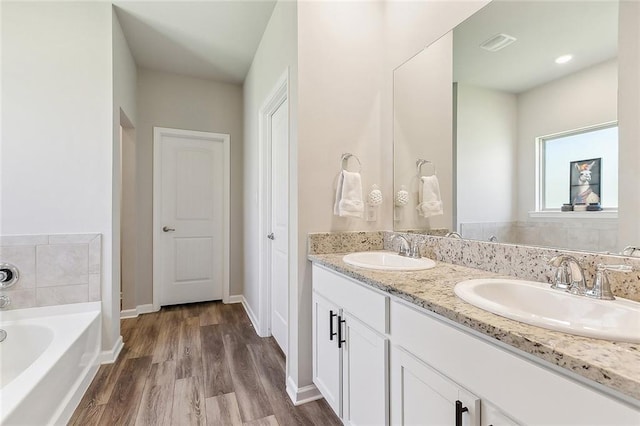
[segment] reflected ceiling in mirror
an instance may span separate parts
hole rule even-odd
[[[618,7],[615,1],[592,2],[576,1],[503,1],[498,0],[489,4],[454,29],[454,82],[517,94],[606,61],[613,59],[617,56],[617,31]],[[512,36],[511,44],[500,44],[501,36]],[[562,57],[571,58],[566,62],[558,64],[555,60]],[[489,50],[482,46],[486,43]],[[493,51],[492,46],[496,46],[497,50]],[[498,44],[492,41],[498,38]]]
[[[617,74],[618,4],[610,1],[565,2],[513,1],[494,0],[451,32],[397,68],[394,73],[394,187],[396,194],[404,188],[409,192],[409,204],[394,207],[394,230],[434,228],[434,218],[425,221],[415,213],[421,181],[415,169],[415,160],[426,159],[436,162],[440,184],[443,190],[444,216],[436,221],[462,233],[464,237],[502,242],[596,251],[619,252],[616,212],[561,215],[560,211],[537,213],[537,193],[541,183],[537,180],[540,154],[536,142],[537,138],[617,121]],[[450,65],[448,79],[434,71],[434,63],[445,69]],[[484,43],[490,48],[504,43],[504,48],[493,51],[481,48]],[[554,61],[564,55],[571,55],[572,59],[561,64]],[[445,128],[453,127],[449,140]],[[445,202],[449,186],[452,198]],[[448,165],[446,152],[452,152]],[[446,84],[449,90],[445,93],[441,90]],[[558,181],[547,185],[561,185]]]

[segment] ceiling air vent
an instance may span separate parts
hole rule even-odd
[[[494,36],[482,43],[480,47],[488,51],[492,52],[496,52],[504,48],[517,40],[515,37],[505,34],[501,33]]]

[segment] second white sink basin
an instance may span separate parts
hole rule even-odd
[[[368,269],[394,271],[412,271],[429,269],[435,267],[436,263],[432,260],[427,258],[412,258],[398,255],[397,253],[388,251],[371,251],[367,252],[359,252],[347,254],[343,257],[343,261],[350,265]]]
[[[499,279],[477,279],[459,282],[455,287],[456,295],[467,302],[480,308],[505,317],[529,324],[572,334],[609,340],[636,343],[640,343],[640,303],[624,299],[617,299],[612,301],[591,299],[585,296],[577,296],[549,288],[549,284],[521,280]]]

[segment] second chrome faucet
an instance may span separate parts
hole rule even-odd
[[[577,259],[571,255],[561,254],[550,259],[548,263],[557,268],[554,280],[551,285],[551,288],[567,291],[573,294],[586,296],[604,300],[613,300],[615,299],[611,291],[609,281],[605,271],[630,272],[633,270],[631,266],[625,265],[610,265],[598,264],[596,268],[596,274],[593,285],[587,288],[584,270]]]

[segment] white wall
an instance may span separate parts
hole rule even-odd
[[[342,152],[349,152],[358,156],[361,162],[364,194],[375,183],[388,186],[390,180],[384,180],[381,172],[385,163],[390,167],[390,141],[381,138],[383,71],[385,49],[383,19],[384,4],[380,2],[299,2],[298,8],[299,119],[298,128],[299,149],[298,153],[299,181],[298,199],[299,203],[299,269],[297,287],[292,288],[291,297],[297,301],[296,347],[298,360],[297,371],[290,369],[291,376],[299,388],[311,384],[311,267],[306,258],[307,233],[315,231],[381,229],[383,223],[389,223],[388,199],[378,222],[366,222],[362,219],[340,218],[333,215],[333,205]],[[351,170],[356,169],[351,162]]]
[[[112,9],[113,65],[113,147],[114,151],[113,174],[113,229],[114,233],[113,250],[113,283],[107,303],[113,311],[113,318],[119,318],[120,300],[120,289],[122,286],[122,300],[123,308],[134,308],[136,304],[135,292],[137,231],[136,220],[136,190],[135,128],[137,120],[136,101],[137,67],[118,19],[117,13]],[[122,125],[122,142],[120,131]]]
[[[259,159],[259,117],[260,109],[280,78],[288,69],[289,81],[289,121],[290,165],[289,176],[290,182],[289,250],[290,256],[289,335],[288,340],[287,371],[297,371],[298,355],[296,350],[298,338],[297,307],[296,293],[298,260],[297,205],[297,177],[298,173],[297,160],[298,138],[297,133],[298,117],[297,18],[297,2],[277,2],[252,63],[244,84],[244,163],[244,247],[244,295],[248,307],[258,319],[261,315],[259,304],[259,249],[265,236],[259,234],[259,213],[258,206],[260,170]]]
[[[119,335],[119,324],[113,320],[113,309],[107,295],[112,289],[112,157],[113,153],[112,104],[112,6],[105,2],[15,2],[2,2],[2,118],[0,216],[0,235],[19,234],[100,233],[103,237],[102,287],[104,324],[103,331],[103,348],[111,348]]]
[[[528,212],[535,210],[535,139],[538,137],[617,120],[618,84],[618,71],[617,60],[606,62],[538,87],[518,95],[518,161],[517,174],[518,188],[518,221],[528,221]]]
[[[480,222],[507,222],[515,220],[516,212],[516,177],[517,115],[516,95],[504,92],[461,84],[457,84],[457,149],[457,223]]]
[[[630,245],[640,246],[640,221],[637,216],[640,211],[640,188],[638,184],[638,165],[640,161],[640,81],[638,77],[640,73],[640,3],[636,1],[622,0],[619,6],[620,19],[619,24],[619,44],[618,48],[619,68],[619,85],[626,89],[619,92],[618,103],[619,139],[619,178],[620,186],[624,185],[624,197],[620,197],[619,204],[619,220],[618,243],[620,248]]]
[[[393,69],[414,54],[443,35],[486,2],[393,2],[299,2],[298,7],[298,55],[299,77],[298,168],[299,172],[298,209],[298,283],[290,289],[290,330],[289,379],[300,388],[311,385],[311,269],[306,257],[307,233],[315,231],[390,229],[392,225],[392,205],[391,201],[393,169],[392,125]],[[361,159],[364,190],[374,183],[380,184],[386,198],[376,223],[333,217],[332,208],[337,174],[340,168],[340,154],[350,151]]]
[[[230,295],[242,294],[243,271],[242,266],[243,247],[242,198],[243,187],[242,164],[243,153],[242,86],[217,82],[144,69],[138,69],[137,102],[137,145],[136,158],[138,203],[137,208],[138,247],[137,258],[137,305],[152,304],[152,269],[153,157],[153,127],[162,127],[230,134],[231,142],[230,271]]]
[[[454,209],[453,188],[453,153],[451,141],[453,137],[452,114],[453,109],[452,80],[452,33],[448,33],[415,56],[394,71],[394,194],[404,186],[411,196],[408,205],[396,209],[394,220],[394,229],[398,230],[446,228],[451,229]],[[444,214],[426,218],[420,215],[417,209],[422,186],[419,181],[420,176],[437,175]],[[417,158],[433,162],[423,165],[419,177],[416,165]]]

